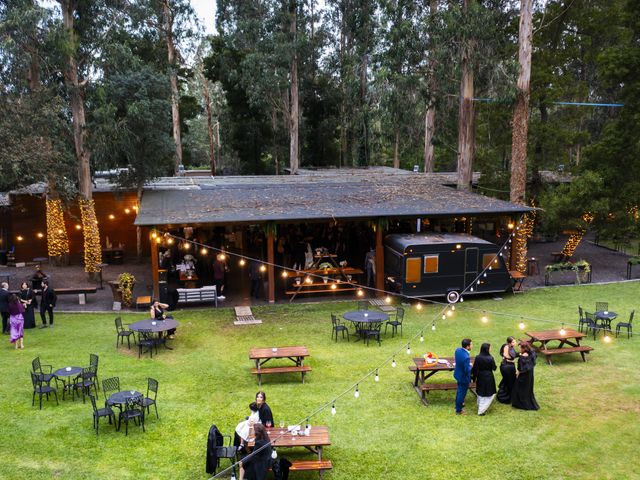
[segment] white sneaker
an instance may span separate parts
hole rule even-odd
[[[225,300],[226,298],[225,296],[221,295],[217,296],[217,299],[220,300]]]

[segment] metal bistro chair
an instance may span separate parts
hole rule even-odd
[[[598,311],[609,311],[608,302],[596,302],[595,305],[595,310]]]
[[[47,365],[41,364],[39,356],[32,360],[32,370],[44,383],[49,384],[55,376],[52,372],[52,365]]]
[[[207,456],[207,472],[215,474],[217,469],[220,468],[220,460],[224,458],[231,460],[233,474],[231,478],[235,478],[236,471],[234,465],[236,461],[238,452],[237,447],[233,445],[231,435],[225,434],[223,435],[218,429],[216,425],[212,425],[210,429],[210,438],[212,434],[214,440],[213,449],[214,457]],[[225,446],[225,438],[227,440]]]
[[[583,325],[587,325],[588,323],[586,319],[585,320],[584,312],[581,306],[578,307],[579,315],[579,331],[581,332],[583,331]],[[584,327],[587,331],[589,327]]]
[[[618,322],[616,326],[616,337],[618,337],[621,328],[626,328],[627,330],[627,335],[629,339],[632,334],[632,324],[634,316],[635,310],[632,310],[630,314],[629,321],[627,322]]]
[[[83,403],[85,403],[85,395],[89,395],[92,387],[95,389],[96,395],[98,394],[96,381],[95,380],[95,367],[93,366],[83,368],[81,373],[77,376],[72,386],[73,390],[73,397],[75,400],[75,393],[78,389],[82,394]]]
[[[111,406],[108,403],[109,396],[113,393],[119,392],[120,388],[119,377],[111,377],[109,378],[103,379],[102,384],[103,392],[105,399],[105,406]]]
[[[594,339],[595,340],[598,332],[605,329],[596,323],[595,315],[589,312],[585,312],[585,319],[587,326],[585,331],[588,335],[590,329],[592,330]]]
[[[380,346],[381,344],[380,336],[381,332],[382,322],[375,322],[368,325],[363,331],[363,335],[366,341],[368,347],[370,338],[375,338]]]
[[[342,332],[343,340],[346,331],[347,337],[348,342],[349,340],[349,332],[347,326],[342,324],[335,314],[331,313],[332,327],[332,340],[335,333],[335,341],[337,342],[339,332]]]
[[[125,330],[122,323],[121,317],[116,317],[115,321],[115,325],[117,332],[117,338],[116,349],[121,342],[124,346],[124,338],[126,337],[128,343],[128,347],[130,350],[130,336],[135,334],[135,332],[131,330]],[[135,335],[134,337],[134,343],[135,341]]]
[[[158,381],[154,379],[149,377],[148,380],[147,394],[143,401],[142,406],[146,408],[149,414],[151,404],[153,405],[156,413],[157,419],[159,419],[156,400],[157,399],[158,385]],[[154,395],[152,396],[150,395],[150,391]]]
[[[98,355],[92,354],[90,354],[90,365],[91,367],[95,367],[95,370],[90,373],[91,377],[90,378],[95,381],[96,387],[99,391],[99,385],[97,373],[98,369],[99,358]]]
[[[404,315],[404,308],[400,307],[396,307],[396,315],[394,320],[390,320],[386,321],[385,328],[385,336],[387,332],[387,326],[390,325],[392,326],[392,339],[397,331],[400,326],[400,333],[402,336],[402,327]]]
[[[358,310],[368,310],[369,308],[369,301],[367,300],[360,300],[362,301],[358,301],[357,304]]]
[[[45,394],[48,401],[49,397],[50,392],[51,393],[55,394],[56,402],[59,405],[56,388],[52,387],[48,384],[35,372],[31,372],[31,377],[33,386],[32,407],[35,403],[35,395],[38,394],[39,396],[39,405],[40,411],[42,408],[42,398]]]
[[[120,412],[118,420],[118,431],[123,419],[125,423],[125,435],[128,435],[128,424],[132,419],[135,424],[139,420],[143,432],[145,432],[144,424],[145,416],[145,408],[143,405],[143,398],[140,396],[128,399],[123,410]]]
[[[138,358],[140,358],[143,351],[143,347],[147,347],[150,354],[150,358],[154,357],[153,356],[153,348],[156,347],[156,355],[157,353],[157,342],[151,330],[149,329],[140,329],[138,332]]]
[[[95,397],[89,393],[88,395],[90,399],[92,405],[93,411],[93,425],[96,431],[97,436],[99,432],[99,419],[102,417],[108,417],[110,425],[113,419],[114,426],[116,426],[115,415],[111,407],[107,406],[103,408],[97,408],[96,401]]]

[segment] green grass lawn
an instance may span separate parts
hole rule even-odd
[[[204,470],[207,433],[212,422],[228,434],[244,416],[258,388],[255,377],[250,374],[249,347],[306,344],[312,354],[307,363],[313,367],[304,386],[297,375],[267,377],[262,384],[275,417],[293,423],[333,397],[404,344],[408,338],[425,326],[425,344],[412,343],[413,354],[429,351],[451,356],[462,337],[472,337],[476,353],[484,340],[492,343],[494,356],[507,334],[523,335],[517,328],[518,319],[491,316],[488,325],[480,322],[481,313],[463,311],[472,307],[551,319],[575,323],[578,303],[593,311],[594,301],[605,301],[626,320],[632,307],[639,309],[640,283],[632,283],[541,289],[498,300],[465,301],[452,318],[438,322],[435,333],[429,328],[437,308],[413,309],[406,314],[403,339],[384,337],[382,346],[330,341],[330,312],[343,313],[356,305],[343,302],[309,305],[281,305],[253,309],[263,325],[233,327],[231,309],[175,312],[181,324],[172,351],[161,351],[157,357],[138,359],[136,350],[115,349],[114,314],[59,314],[54,330],[27,330],[24,351],[14,351],[6,336],[0,354],[0,458],[0,479],[67,479],[206,479]],[[638,339],[621,339],[609,343],[586,341],[596,348],[584,364],[577,353],[556,359],[551,367],[540,361],[536,370],[536,395],[542,410],[535,412],[520,411],[495,403],[485,417],[474,416],[475,396],[467,396],[467,416],[454,415],[454,392],[431,392],[429,407],[423,406],[410,384],[412,376],[406,367],[412,362],[404,351],[397,356],[397,368],[383,367],[378,384],[371,378],[360,385],[360,399],[349,394],[337,403],[337,415],[332,416],[329,408],[310,421],[312,425],[328,424],[332,445],[325,448],[324,457],[333,461],[334,469],[324,475],[329,479],[542,479],[615,479],[638,478],[636,462],[640,435],[640,384]],[[100,355],[99,377],[119,376],[123,388],[145,389],[148,375],[159,380],[159,422],[153,413],[148,417],[146,434],[134,426],[126,437],[102,420],[100,437],[93,431],[90,403],[45,401],[42,411],[31,405],[30,361],[36,356],[55,367],[89,364],[89,352]],[[552,325],[527,321],[527,329],[553,329]],[[312,458],[302,452],[280,451],[286,457]],[[144,313],[122,315],[127,323],[145,317]],[[294,479],[316,479],[318,474],[293,474]]]

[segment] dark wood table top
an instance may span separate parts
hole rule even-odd
[[[254,347],[250,349],[249,358],[254,360],[257,359],[282,358],[293,357],[306,357],[310,355],[306,346],[284,346],[283,347],[271,347],[267,348],[259,347]]]
[[[533,332],[524,332],[534,341],[543,341],[556,340],[571,339],[573,338],[578,339],[586,337],[586,333],[584,333],[571,329],[565,329],[565,334],[563,335],[560,334],[560,329],[552,329],[554,330],[549,330]]]

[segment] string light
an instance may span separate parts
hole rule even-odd
[[[184,250],[189,250],[190,248],[190,243],[186,242],[188,243],[184,243],[183,246]]]
[[[158,235],[156,231],[153,231],[151,234],[151,238],[155,239]]]
[[[274,448],[272,449],[271,458],[275,460],[276,458],[277,460],[277,453],[276,448]]]
[[[455,311],[455,305],[451,305],[450,309],[452,310],[450,311]]]
[[[207,255],[208,254],[208,250],[206,248],[202,248],[200,252],[202,256],[203,255]]]
[[[364,291],[362,289],[358,289],[357,292],[357,296],[362,297],[364,295]]]
[[[265,272],[267,269],[267,267],[263,264],[262,264],[259,269],[261,272]]]
[[[38,232],[37,235],[38,238],[42,239],[44,236],[44,234],[40,232]]]
[[[395,355],[392,360],[391,366],[393,367],[391,368],[396,368],[396,366]]]
[[[111,214],[109,215],[109,219],[113,220],[115,219],[115,215]]]
[[[564,328],[564,323],[563,323],[560,330],[559,329],[559,334],[562,336],[566,335],[566,330]]]
[[[424,335],[422,330],[420,336],[419,340],[421,344],[422,343],[424,342]]]
[[[102,251],[100,243],[100,238],[97,220],[96,221],[95,204],[93,199],[80,198],[79,202],[84,238],[84,268],[86,273],[95,273],[99,272],[101,267],[99,266],[102,262]]]
[[[331,413],[334,417],[336,414],[337,413],[335,404],[333,404],[331,409]]]
[[[282,276],[283,278],[287,278],[288,276],[288,272],[285,270],[282,271]]]
[[[444,313],[442,316],[442,320],[446,320],[446,316]]]
[[[388,294],[385,298],[385,302],[388,304],[390,304],[392,300],[390,296]]]
[[[360,394],[360,392],[357,384],[356,387],[356,388],[354,392],[354,396],[356,399],[359,398]]]
[[[421,310],[423,308],[421,303],[419,301],[416,305],[416,309],[419,310]]]
[[[313,280],[312,281],[311,277],[307,276],[305,279],[305,283],[310,284],[312,284]]]
[[[241,258],[243,259],[240,259],[238,263],[239,263],[239,266],[245,266],[246,262],[245,259]]]
[[[221,262],[222,261],[226,260],[226,255],[224,253],[220,253],[218,256],[218,258]]]
[[[483,324],[484,322],[485,324],[488,323],[488,317],[486,316],[482,316],[481,320]]]
[[[603,338],[603,339],[605,343],[609,343],[611,342],[611,338],[607,333]]]
[[[519,324],[519,328],[520,330],[524,330],[525,328],[525,323],[521,321]]]
[[[83,227],[79,224],[76,224],[75,226],[76,230],[81,230],[82,228]]]
[[[432,328],[432,331],[435,331],[436,330],[436,326],[434,321],[432,324],[431,330]]]
[[[378,370],[376,367],[374,379],[375,382],[379,382],[379,377]]]
[[[170,245],[172,245],[174,242],[173,238],[168,238],[167,243]]]
[[[129,208],[125,208],[124,212],[127,214],[130,214],[131,210]]]
[[[336,290],[337,288],[337,286],[334,282],[331,286],[331,287],[332,290]]]
[[[407,347],[406,352],[408,356],[409,354],[410,356],[411,352],[410,344],[407,344]]]
[[[46,207],[47,245],[48,256],[55,257],[69,253],[69,243],[64,220],[62,205],[61,201],[47,198],[45,203]],[[60,229],[63,233],[58,233]]]
[[[453,311],[451,310],[447,310],[446,315],[449,317],[453,316]]]
[[[17,241],[23,241],[24,238],[20,235],[19,235],[16,237]]]

